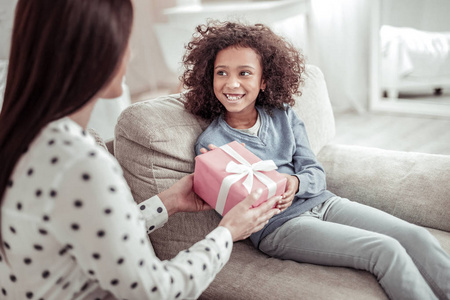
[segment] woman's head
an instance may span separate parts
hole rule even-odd
[[[304,59],[300,52],[289,42],[274,33],[266,26],[259,24],[251,26],[232,22],[225,22],[211,21],[205,25],[198,26],[193,38],[186,48],[186,53],[183,59],[185,70],[181,78],[186,89],[186,108],[194,114],[210,120],[225,112],[225,108],[218,100],[215,95],[213,85],[215,71],[214,66],[218,52],[228,48],[250,48],[257,54],[260,59],[262,70],[262,79],[266,88],[257,95],[256,104],[268,109],[275,108],[284,108],[285,104],[294,104],[294,94],[300,94],[299,87],[303,80],[301,76],[304,70]]]
[[[34,113],[51,120],[68,114],[78,109],[95,95],[112,78],[127,47],[132,25],[133,12],[130,0],[65,0],[59,1],[45,0],[25,1],[19,0],[17,5],[10,53],[4,112],[18,104],[35,108]]]
[[[106,87],[120,70],[123,57],[127,49],[133,21],[133,10],[131,0],[19,0],[16,8],[3,108],[0,114],[0,157],[2,164],[0,171],[0,199],[2,197],[13,168],[20,156],[43,127],[52,121],[75,112],[97,95]]]

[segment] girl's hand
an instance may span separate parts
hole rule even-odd
[[[200,150],[201,154],[204,154],[208,152],[208,151],[210,151],[205,148],[201,148]],[[207,146],[211,149],[209,150],[213,150],[217,148],[218,147],[212,144],[210,144]]]
[[[260,230],[266,225],[271,217],[280,212],[279,208],[274,208],[275,203],[280,200],[282,196],[276,196],[269,199],[257,207],[253,208],[251,207],[261,195],[261,191],[254,191],[242,201],[230,210],[222,219],[219,225],[228,228],[232,235],[233,241],[236,241],[244,239],[250,236],[251,234]]]
[[[209,150],[213,150],[217,148],[219,148],[213,144],[209,144],[208,147],[211,149]],[[201,154],[204,154],[208,152],[208,151],[210,151],[205,148],[201,148],[200,150]],[[245,144],[243,143],[240,144],[245,147]]]
[[[282,198],[282,199],[278,201],[277,206],[281,211],[285,210],[291,205],[295,195],[298,191],[299,187],[299,180],[297,176],[281,173],[287,179],[285,192],[283,193]]]
[[[212,207],[202,200],[198,195],[193,192],[193,181],[194,175],[190,174],[182,178],[171,187],[158,195],[161,200],[165,206],[168,212],[169,216],[175,213],[180,212],[192,212],[208,210],[212,209]]]

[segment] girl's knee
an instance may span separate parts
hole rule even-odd
[[[398,240],[389,236],[380,234],[373,239],[371,243],[370,250],[367,254],[368,254],[372,263],[374,267],[377,266],[383,268],[392,265],[396,261],[401,260],[407,253],[405,249]]]
[[[414,239],[415,240],[419,242],[429,242],[430,240],[434,240],[434,238],[430,232],[426,229],[422,227],[414,225],[413,225],[411,229],[411,235]]]
[[[422,245],[429,245],[434,243],[435,239],[429,231],[423,227],[418,226],[414,224],[408,224],[404,228],[400,237],[398,238],[402,245],[407,248],[412,247],[416,247]]]
[[[394,257],[395,256],[400,254],[404,254],[406,252],[404,247],[402,245],[397,239],[387,236],[381,236],[379,241],[382,250],[386,255]]]
[[[405,260],[408,255],[405,249],[400,243],[399,241],[394,238],[384,235],[379,235],[371,242],[371,251],[368,252],[370,264],[368,271],[369,271],[376,276],[379,281],[384,277],[384,275],[392,271],[393,268],[397,268],[403,265]]]

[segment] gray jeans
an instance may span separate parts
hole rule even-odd
[[[426,229],[407,222],[377,209],[338,197],[333,197],[322,204],[285,223],[260,242],[260,250],[269,255],[274,257],[308,263],[331,266],[349,267],[369,271],[374,275],[388,296],[392,299],[450,299],[450,257],[442,248],[439,243]]]

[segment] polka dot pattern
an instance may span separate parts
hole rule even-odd
[[[153,254],[147,234],[163,226],[168,217],[167,210],[157,196],[136,205],[116,161],[102,149],[96,146],[93,138],[67,117],[50,124],[37,138],[24,156],[28,158],[25,165],[12,175],[8,183],[8,193],[3,206],[3,243],[11,268],[0,253],[0,299],[15,295],[22,299],[40,299],[40,295],[51,293],[56,298],[63,298],[67,295],[76,295],[77,299],[89,294],[101,300],[105,294],[104,287],[118,299],[137,299],[158,298],[167,294],[172,299],[197,298],[206,287],[206,283],[219,272],[230,256],[232,242],[229,230],[219,227],[202,240],[170,261],[161,261]]]

